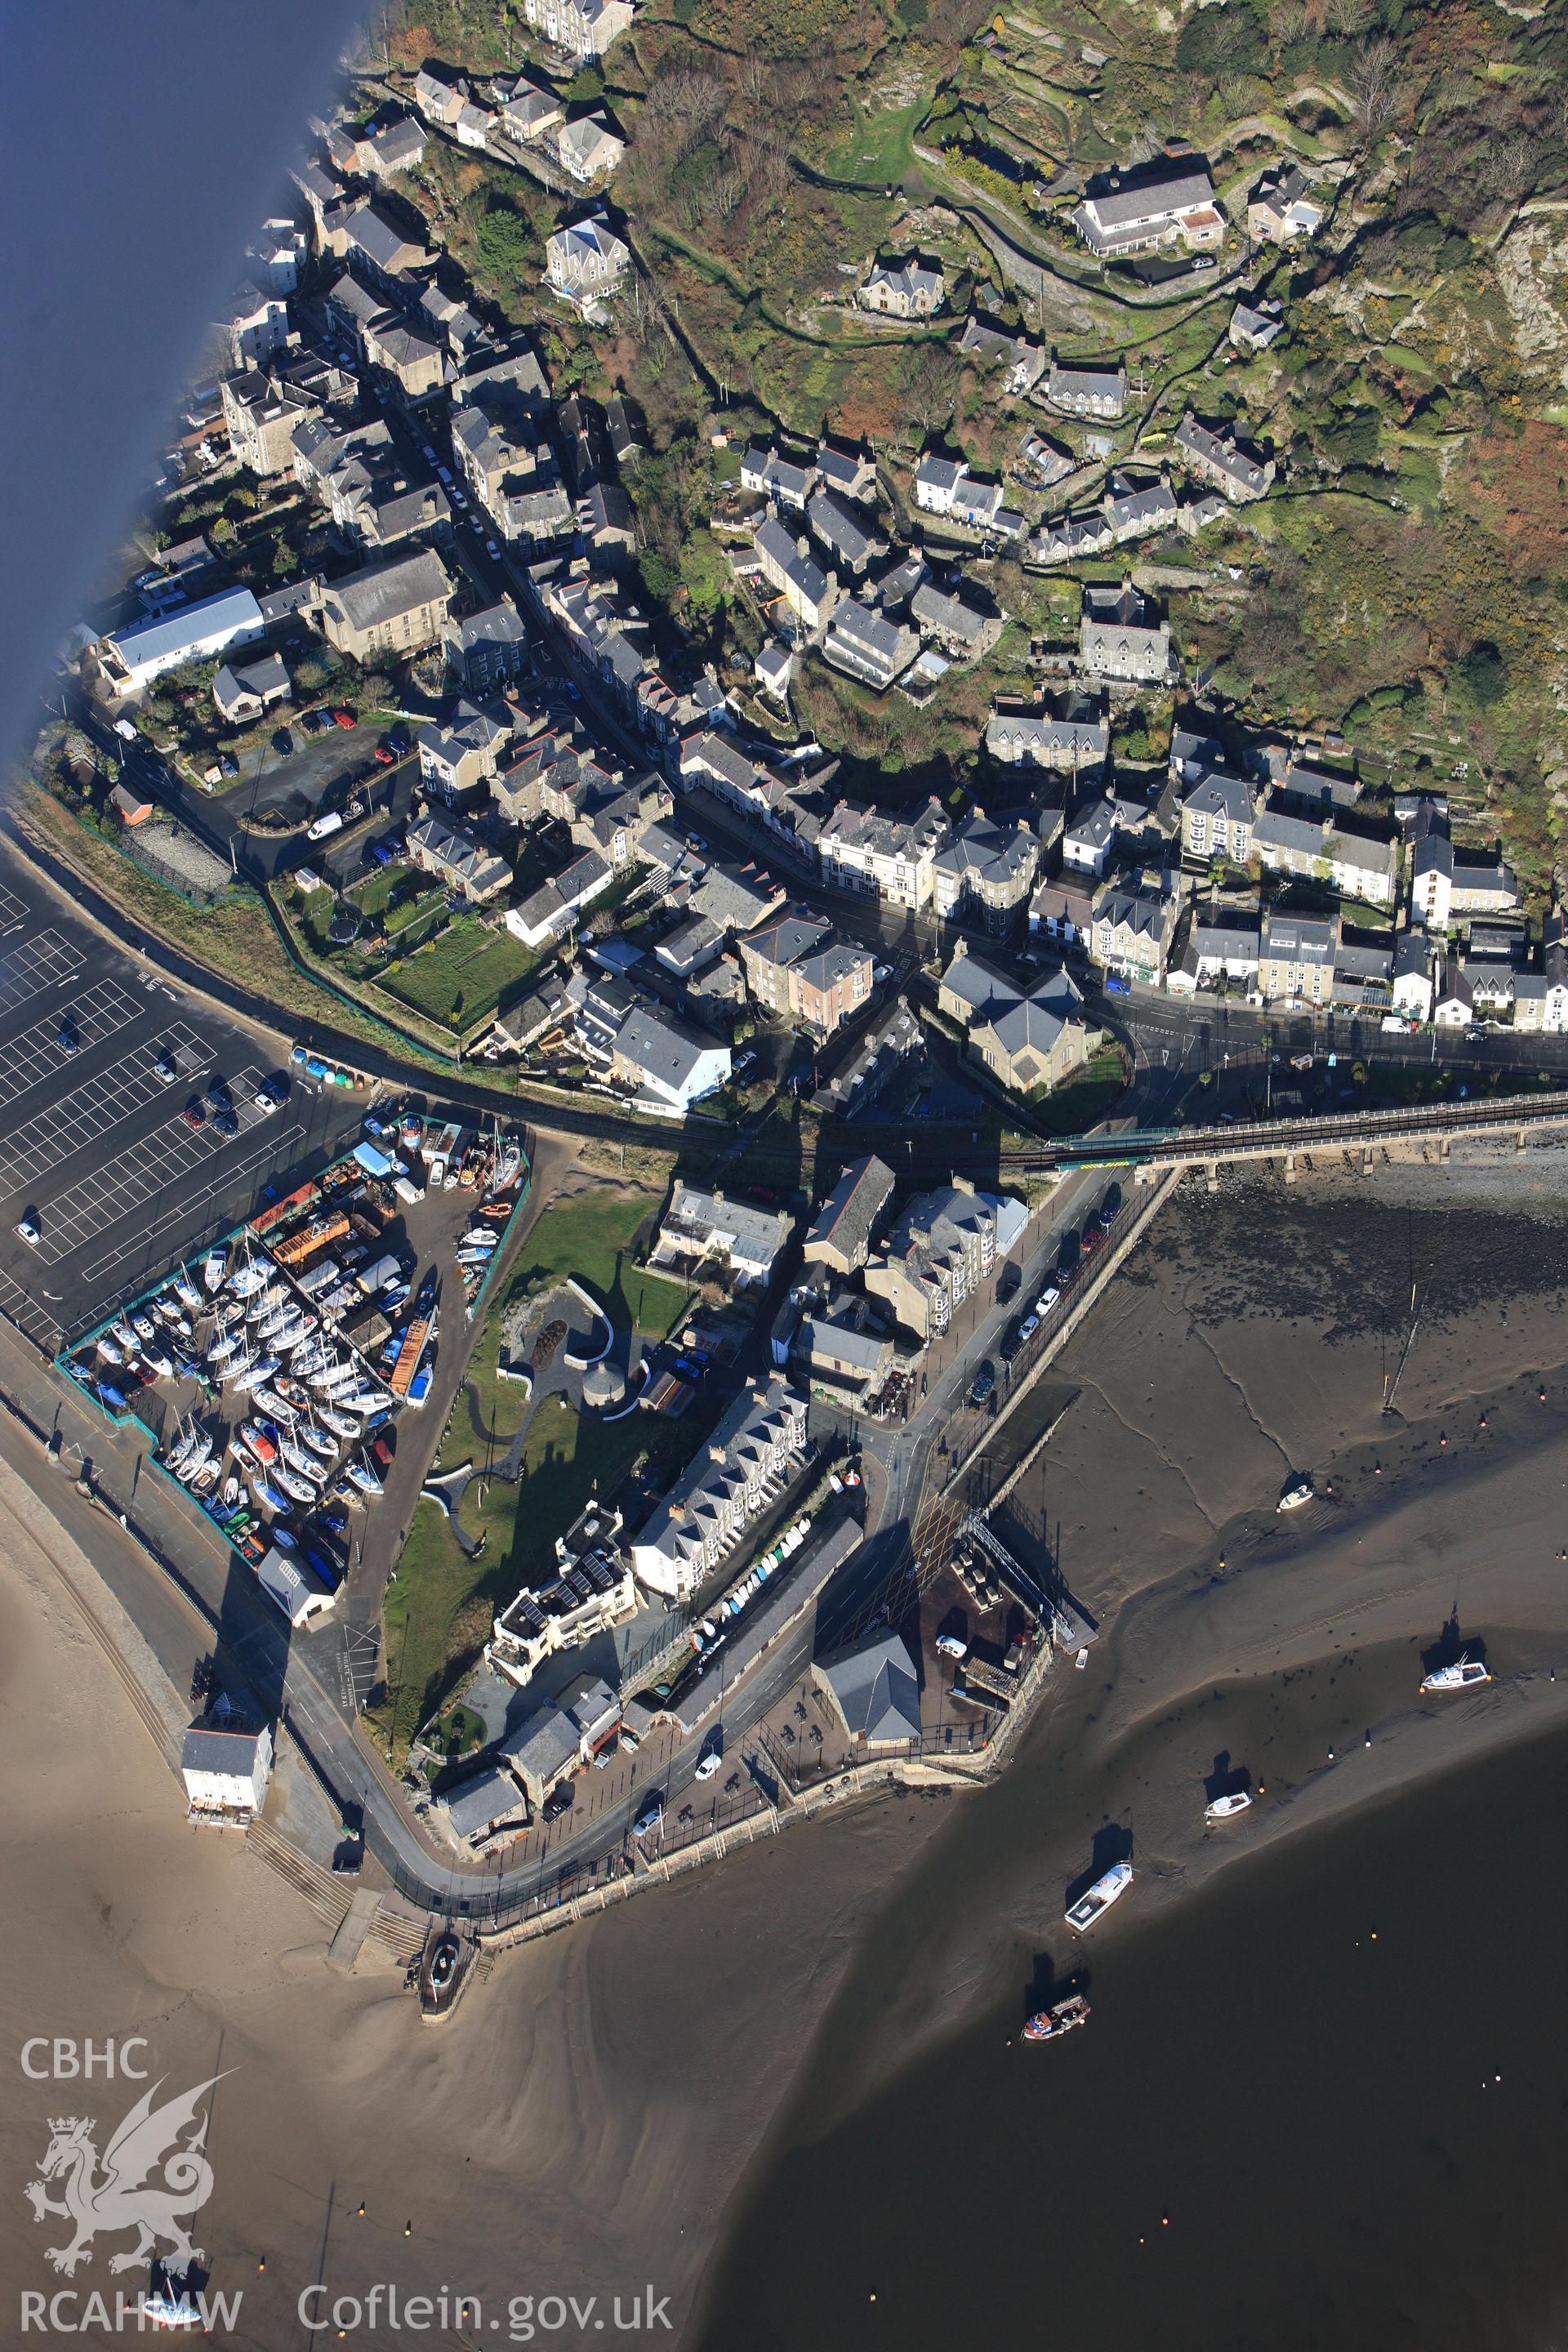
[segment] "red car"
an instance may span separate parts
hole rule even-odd
[[[353,714],[345,709],[336,709],[331,714],[332,719],[338,727],[351,730],[356,723]]]
[[[372,1452],[377,1463],[383,1470],[390,1469],[395,1458],[392,1450],[385,1438],[378,1436],[374,1442]]]
[[[382,766],[395,764],[395,754],[384,747],[378,747],[374,755],[376,763]]]

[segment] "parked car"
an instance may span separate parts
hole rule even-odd
[[[552,1822],[572,1808],[574,1793],[570,1782],[560,1782],[545,1796],[541,1810],[543,1820]]]
[[[40,1243],[41,1230],[37,1212],[30,1209],[24,1212],[15,1229],[20,1237],[30,1245],[37,1247]]]
[[[199,1099],[193,1099],[185,1108],[181,1116],[184,1123],[194,1129],[200,1129],[205,1123],[205,1110]]]
[[[1086,1256],[1093,1254],[1102,1244],[1104,1237],[1103,1229],[1096,1223],[1092,1223],[1086,1229],[1083,1235],[1082,1245],[1083,1253]]]
[[[717,1748],[710,1748],[702,1754],[696,1765],[693,1777],[696,1781],[705,1781],[714,1776],[721,1768],[721,1757]]]
[[[378,1465],[384,1470],[392,1468],[395,1458],[392,1447],[384,1436],[376,1436],[371,1450]]]
[[[68,1013],[61,1021],[58,1033],[57,1042],[61,1051],[69,1055],[74,1055],[80,1048],[81,1040],[75,1019]]]
[[[168,1085],[174,1083],[178,1076],[177,1066],[173,1055],[167,1049],[163,1049],[156,1057],[153,1066],[154,1074],[162,1084]]]
[[[649,1793],[633,1824],[633,1834],[640,1840],[647,1835],[660,1824],[665,1800],[661,1791],[654,1790]]]
[[[968,1402],[972,1407],[977,1408],[983,1405],[995,1390],[995,1374],[993,1367],[987,1360],[977,1369],[971,1385]]]
[[[224,1106],[214,1113],[213,1123],[216,1132],[226,1137],[237,1133],[237,1118],[233,1109]]]
[[[294,740],[290,730],[286,726],[278,728],[271,739],[273,749],[281,756],[289,756],[294,751]]]
[[[500,558],[500,551],[498,545],[493,541],[488,541],[486,544],[486,553],[492,561],[499,562]]]
[[[356,723],[354,715],[347,709],[340,709],[331,712],[331,719],[339,728],[351,730]]]
[[[376,747],[373,756],[376,765],[384,766],[395,764],[396,755],[385,745]]]
[[[1041,1318],[1058,1302],[1061,1294],[1059,1288],[1053,1285],[1045,1289],[1036,1302],[1035,1311],[1037,1318]]]
[[[226,780],[237,777],[239,771],[237,763],[228,753],[221,754],[218,762],[221,773]]]
[[[1037,1314],[1030,1312],[1025,1315],[1019,1327],[1019,1341],[1021,1346],[1026,1343],[1039,1328],[1039,1318]]]
[[[942,1634],[935,1639],[934,1647],[938,1654],[955,1660],[963,1660],[967,1654],[968,1645],[960,1638],[952,1634]]]

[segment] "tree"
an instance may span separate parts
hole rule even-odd
[[[952,416],[962,369],[956,356],[945,344],[924,338],[912,348],[905,364],[900,404],[905,417],[928,435]]]
[[[1352,119],[1361,146],[1370,149],[1390,124],[1398,98],[1398,52],[1393,40],[1384,35],[1363,43],[1348,79],[1352,103]]]
[[[1266,74],[1268,68],[1268,47],[1263,26],[1246,0],[1223,0],[1223,5],[1200,7],[1186,18],[1177,37],[1175,58],[1180,71],[1203,76],[1212,81],[1244,74]]]

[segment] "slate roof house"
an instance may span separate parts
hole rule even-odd
[[[913,1660],[900,1635],[883,1631],[857,1646],[813,1665],[814,1677],[831,1701],[851,1739],[865,1748],[885,1747],[918,1739],[921,1731],[920,1690]]]
[[[1025,987],[964,948],[957,950],[939,983],[938,1010],[964,1027],[970,1050],[1002,1085],[1022,1094],[1057,1086],[1088,1058],[1092,1038],[1083,1017],[1081,992],[1065,971],[1058,971]]]
[[[1128,169],[1112,171],[1089,183],[1081,202],[1069,217],[1081,238],[1098,257],[1110,259],[1181,239],[1190,247],[1212,247],[1223,242],[1225,221],[1215,204],[1213,183],[1204,157],[1189,155],[1174,158],[1160,158]]]

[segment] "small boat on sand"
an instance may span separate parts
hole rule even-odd
[[[1123,1894],[1132,1882],[1134,1870],[1130,1863],[1122,1861],[1112,1865],[1064,1915],[1068,1925],[1080,1929],[1089,1927]]]
[[[1073,1995],[1055,2003],[1047,2009],[1029,2017],[1022,2029],[1022,2038],[1027,2042],[1044,2042],[1059,2038],[1071,2031],[1087,2024],[1090,2011],[1087,1999],[1080,1995]]]
[[[1208,1821],[1216,1822],[1226,1820],[1249,1808],[1254,1801],[1248,1791],[1237,1791],[1218,1796],[1205,1807],[1205,1818]]]
[[[1284,1513],[1301,1507],[1314,1498],[1314,1489],[1310,1478],[1302,1476],[1294,1480],[1283,1490],[1277,1507],[1278,1512]]]
[[[1424,1677],[1420,1686],[1423,1693],[1447,1694],[1480,1686],[1492,1679],[1484,1663],[1462,1657],[1457,1663],[1433,1671]]]

